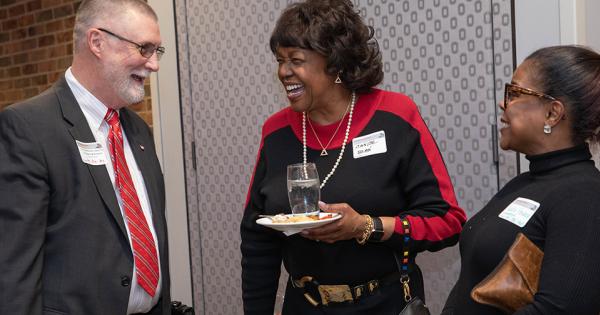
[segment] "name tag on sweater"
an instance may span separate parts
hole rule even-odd
[[[502,211],[498,216],[520,227],[524,226],[538,209],[540,205],[538,202],[524,198],[520,197],[516,199]]]
[[[359,137],[353,139],[353,157],[356,159],[367,156],[383,153],[387,152],[387,148],[385,136],[385,132],[383,130],[371,134]]]
[[[104,165],[107,163],[105,154],[104,153],[103,148],[101,144],[97,142],[87,143],[82,142],[75,140],[78,147],[80,155],[84,163],[91,165]]]

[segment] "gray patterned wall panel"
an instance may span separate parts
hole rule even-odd
[[[182,97],[187,186],[190,224],[191,261],[193,277],[194,303],[197,314],[242,314],[241,297],[239,238],[239,226],[246,194],[260,139],[260,125],[267,116],[285,105],[285,97],[276,80],[274,60],[267,46],[268,37],[278,15],[285,3],[269,1],[251,1],[226,0],[222,1],[175,1],[176,6]],[[195,142],[197,168],[193,168],[191,142]]]
[[[511,5],[511,0],[492,0],[493,8],[492,22],[494,26],[493,39],[494,51],[494,55],[495,99],[494,107],[496,112],[495,117],[490,123],[500,124],[499,120],[501,115],[501,112],[497,104],[503,100],[504,87],[504,83],[510,82],[514,68],[513,59],[512,48]],[[499,157],[498,174],[498,190],[502,187],[511,179],[517,175],[517,154],[513,151],[503,151],[496,145]]]
[[[260,139],[260,126],[266,117],[288,104],[275,74],[276,65],[268,46],[269,35],[280,12],[290,1],[194,0],[175,0],[177,21],[186,165],[186,174],[190,224],[194,302],[198,314],[242,314],[241,297],[239,238],[238,227]],[[368,24],[374,27],[383,53],[385,76],[382,88],[406,93],[414,99],[438,143],[448,167],[460,203],[471,217],[498,189],[498,170],[493,160],[491,124],[496,121],[496,100],[501,98],[502,83],[512,73],[510,14],[510,0],[476,0],[468,1],[446,0],[354,0]],[[456,247],[441,252],[423,254],[419,259],[426,273],[428,301],[434,314],[438,313],[457,276],[460,264]],[[197,168],[193,168],[191,142],[195,142]],[[500,158],[507,166],[514,157],[501,153]],[[510,173],[509,167],[502,166],[499,174]]]
[[[403,92],[412,97],[418,105],[424,118],[437,141],[451,176],[459,202],[466,209],[469,218],[484,205],[498,189],[498,170],[493,160],[491,123],[496,121],[496,97],[502,98],[503,82],[512,74],[510,7],[510,1],[424,1],[363,1],[356,1],[369,24],[374,26],[383,54],[385,73],[383,88]],[[427,301],[435,314],[439,312],[458,275],[459,267],[458,248],[454,247],[439,253],[426,253],[419,256],[418,261],[423,268],[426,281]],[[495,94],[495,82],[498,89]],[[503,166],[501,171],[509,167]]]

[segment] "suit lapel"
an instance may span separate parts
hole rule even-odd
[[[63,118],[70,124],[69,131],[74,140],[88,143],[96,141],[87,121],[68,85],[64,77],[61,77],[54,87],[63,114]],[[86,164],[92,177],[98,191],[107,208],[108,208],[124,236],[127,237],[125,225],[118,203],[113,186],[106,168],[104,165],[92,165]]]

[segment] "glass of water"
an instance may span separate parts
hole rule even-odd
[[[288,196],[293,215],[313,215],[319,213],[318,201],[320,200],[320,182],[315,163],[298,163],[298,164],[287,165],[287,182]]]

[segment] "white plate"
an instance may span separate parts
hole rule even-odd
[[[341,218],[341,215],[338,213],[327,213],[321,212],[320,215],[321,218],[325,216],[333,214],[332,218],[321,219],[317,221],[310,221],[290,223],[273,223],[269,217],[259,218],[255,223],[283,232],[287,235],[291,235],[299,232],[303,230],[320,226],[337,220]],[[288,214],[287,217],[292,216],[291,214]]]

